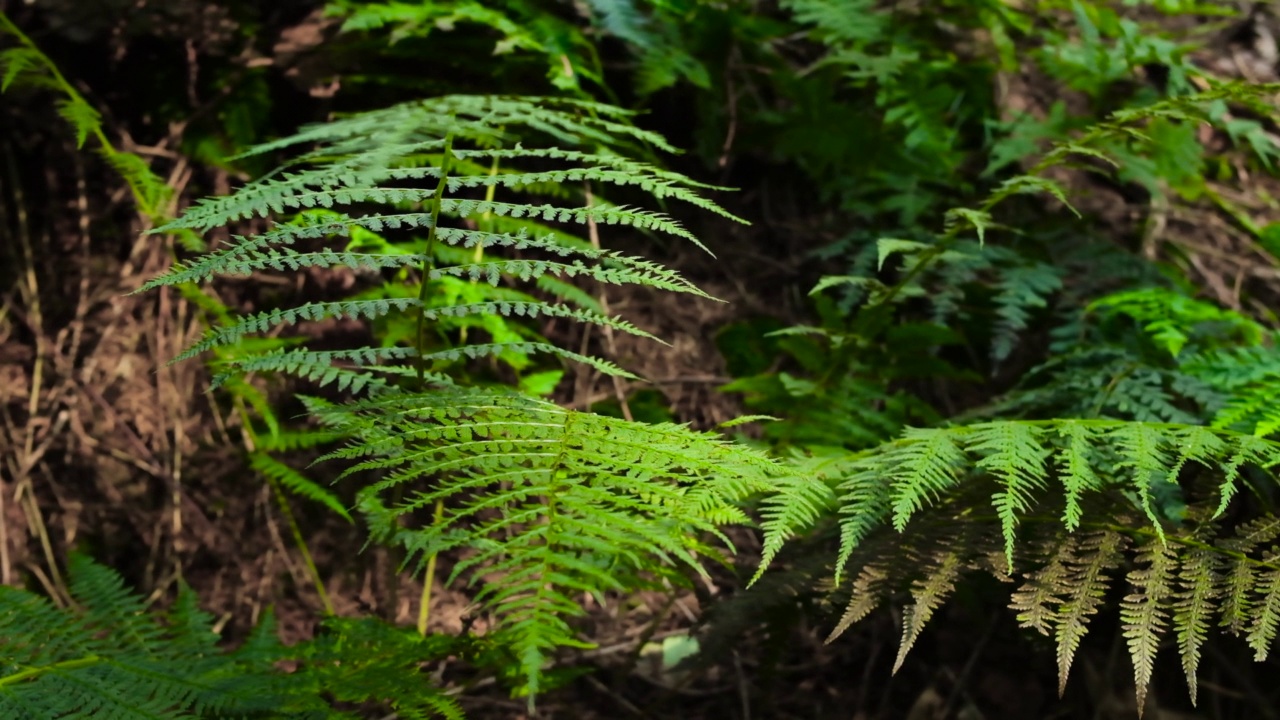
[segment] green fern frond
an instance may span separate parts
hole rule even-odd
[[[220,638],[212,629],[215,619],[198,608],[196,595],[184,587],[167,611],[149,611],[142,598],[127,590],[118,574],[76,554],[69,561],[70,591],[80,610],[59,609],[31,592],[0,586],[0,715],[17,720],[73,719],[176,720],[196,717],[257,719],[277,718],[354,719],[357,715],[332,707],[331,701],[371,707],[382,705],[396,709],[406,717],[461,720],[462,714],[455,701],[423,675],[423,662],[473,654],[463,641],[437,636],[422,637],[375,620],[329,620],[316,639],[284,648],[270,611],[234,652],[220,648]],[[289,674],[281,671],[279,665],[288,662],[297,668]]]
[[[411,629],[395,627],[372,618],[355,619],[344,618],[329,620],[315,639],[293,653],[303,661],[303,671],[297,681],[316,694],[332,696],[338,702],[358,704],[374,699],[385,705],[400,717],[418,719],[464,720],[464,714],[456,699],[434,683],[423,667],[426,661],[448,658],[474,659],[479,649],[473,641],[437,635],[422,636]]]
[[[893,457],[885,461],[889,468],[889,499],[892,507],[894,528],[901,533],[912,515],[940,499],[942,495],[959,483],[967,464],[967,456],[958,441],[969,434],[969,430],[921,429],[910,428],[905,432],[902,444],[894,448]]]
[[[7,92],[21,76],[28,74],[37,74],[39,69],[44,64],[44,56],[37,50],[31,47],[17,47],[4,49],[0,54],[0,92]]]
[[[1044,430],[1040,427],[1017,423],[991,423],[975,427],[969,450],[981,456],[974,467],[995,476],[1002,487],[993,497],[993,503],[1001,522],[1009,568],[1012,572],[1016,531],[1020,516],[1028,514],[1034,505],[1034,492],[1044,490],[1048,479],[1047,460],[1051,452],[1044,447]]]
[[[1079,526],[1082,515],[1081,498],[1087,493],[1102,489],[1102,480],[1093,469],[1096,459],[1092,443],[1096,438],[1096,429],[1087,423],[1069,420],[1059,423],[1056,429],[1063,443],[1057,456],[1057,464],[1062,474],[1065,497],[1063,520],[1067,531],[1075,531]]]
[[[707,186],[613,153],[631,143],[667,148],[662,139],[629,126],[627,112],[584,102],[453,96],[341,119],[254,150],[259,153],[313,144],[289,170],[250,184],[228,197],[200,202],[166,229],[204,230],[252,217],[292,216],[150,281],[152,287],[270,271],[339,268],[389,281],[354,298],[285,307],[232,318],[181,353],[179,360],[213,349],[238,348],[221,366],[219,379],[235,373],[284,372],[362,396],[346,405],[307,397],[303,401],[328,432],[348,441],[319,459],[349,461],[340,478],[371,473],[356,502],[377,540],[403,546],[419,568],[453,562],[445,582],[464,581],[474,588],[473,600],[494,616],[492,636],[515,654],[524,688],[532,698],[541,686],[544,668],[559,647],[584,647],[571,622],[583,613],[577,595],[627,591],[705,571],[701,563],[733,549],[721,526],[750,522],[741,502],[796,476],[758,452],[681,426],[632,423],[578,412],[504,391],[466,387],[447,372],[486,358],[551,354],[615,376],[632,377],[611,362],[542,342],[533,331],[512,330],[505,322],[555,317],[651,339],[632,323],[583,307],[543,300],[518,285],[563,278],[706,295],[670,269],[599,248],[596,235],[607,226],[624,226],[698,241],[667,214],[609,204],[604,198],[610,187],[724,213],[694,192]],[[315,351],[303,347],[240,352],[248,338],[286,325],[338,318],[399,323],[398,347]],[[322,503],[335,502],[280,468],[260,461],[265,473]],[[564,227],[588,225],[592,241],[571,237]],[[427,526],[407,520],[424,510],[440,518]],[[588,183],[592,197],[573,204]],[[458,331],[473,328],[488,332],[479,338]]]
[[[674,271],[651,262],[612,252],[570,247],[548,239],[541,240],[473,231],[441,228],[435,238],[447,244],[459,244],[465,248],[508,248],[515,251],[540,250],[563,256],[575,255],[581,258],[568,263],[550,261],[520,260],[485,263],[463,263],[433,270],[428,278],[461,277],[495,283],[505,275],[537,281],[549,276],[574,278],[579,276],[614,285],[641,284],[663,290],[710,297]],[[220,275],[249,275],[259,270],[294,271],[307,268],[347,267],[357,271],[376,271],[417,267],[429,258],[417,253],[387,254],[327,251],[301,252],[285,249],[265,254],[261,252],[267,242],[284,237],[296,238],[282,230],[267,240],[268,234],[201,258],[193,264],[179,267],[146,283],[139,291],[163,286],[202,281]],[[340,228],[344,231],[359,224],[353,220]]]
[[[765,540],[762,548],[760,565],[750,583],[756,583],[787,541],[811,527],[833,509],[835,497],[831,487],[823,480],[819,463],[810,467],[801,466],[802,471],[792,475],[783,475],[775,478],[768,494],[761,502],[762,527],[765,531]]]
[[[1191,339],[1189,335],[1198,325],[1215,324],[1237,335],[1242,342],[1256,346],[1267,334],[1266,330],[1253,321],[1241,315],[1163,288],[1156,287],[1111,294],[1092,303],[1086,311],[1126,315],[1141,323],[1143,330],[1173,356],[1177,357]]]
[[[317,383],[321,387],[336,383],[338,390],[349,390],[354,393],[387,386],[388,380],[384,376],[403,376],[400,366],[379,364],[391,361],[404,361],[418,356],[415,349],[401,347],[385,348],[363,348],[351,350],[314,351],[304,348],[275,350],[267,353],[224,361],[211,381],[211,388],[218,388],[231,377],[244,374],[275,372],[293,376]],[[423,378],[433,384],[450,384],[450,378],[445,375],[432,373]]]
[[[549,317],[569,319],[582,323],[607,327],[617,331],[658,341],[656,337],[623,320],[564,306],[530,302],[503,301],[463,304],[438,307],[425,307],[414,298],[388,298],[375,300],[308,303],[294,308],[280,309],[240,318],[236,323],[215,329],[176,357],[173,362],[183,361],[214,348],[236,344],[247,335],[267,332],[279,325],[306,321],[317,322],[328,318],[372,319],[412,310],[431,321],[452,318],[495,315],[526,318]]]
[[[141,213],[154,220],[160,220],[166,211],[166,202],[171,196],[171,190],[164,181],[155,174],[140,156],[119,150],[109,141],[103,129],[101,115],[63,75],[58,67],[0,10],[0,38],[7,37],[17,42],[17,46],[0,51],[0,92],[7,92],[18,84],[55,92],[59,97],[56,105],[58,114],[70,124],[76,135],[77,147],[83,147],[91,136],[97,141],[99,152],[120,175],[129,187]],[[190,237],[179,235],[180,239],[190,242]]]
[[[734,504],[769,487],[781,468],[760,454],[678,426],[641,424],[580,413],[510,394],[457,388],[418,395],[396,393],[345,406],[309,403],[309,409],[323,421],[361,439],[329,457],[364,460],[346,470],[347,474],[377,469],[385,478],[361,490],[359,503],[377,537],[403,545],[418,562],[460,546],[473,548],[473,554],[455,564],[450,576],[481,584],[475,599],[496,614],[499,632],[512,643],[531,693],[538,689],[541,669],[556,647],[583,647],[566,621],[583,613],[572,593],[614,590],[646,584],[645,574],[677,565],[702,574],[699,556],[717,556],[699,537],[720,534],[713,519],[723,510],[724,517],[745,520]],[[439,501],[445,501],[440,523],[408,530],[399,519]],[[410,490],[400,504],[388,504],[391,489],[436,477],[435,489]],[[645,559],[653,555],[663,561],[659,566]]]
[[[1152,506],[1152,486],[1155,482],[1171,480],[1176,483],[1176,478],[1169,478],[1167,474],[1172,465],[1172,460],[1167,452],[1168,438],[1162,430],[1145,423],[1125,423],[1117,426],[1109,433],[1110,439],[1121,454],[1116,468],[1131,472],[1132,491],[1138,498],[1140,507],[1159,533],[1163,533],[1158,516]]]
[[[1158,535],[1162,531],[1162,520],[1153,504],[1152,485],[1158,482],[1177,483],[1176,472],[1190,460],[1218,470],[1222,476],[1221,492],[1224,497],[1234,493],[1240,470],[1247,464],[1265,468],[1280,462],[1280,444],[1241,434],[1198,427],[1102,420],[1056,420],[1048,421],[999,421],[972,426],[931,429],[910,429],[899,439],[853,457],[843,489],[849,490],[837,498],[842,507],[857,508],[842,522],[851,529],[848,541],[855,542],[872,529],[864,523],[881,521],[878,511],[866,512],[877,503],[889,503],[894,528],[902,532],[911,517],[932,505],[974,471],[992,473],[1005,488],[992,497],[992,504],[1002,521],[1007,547],[1011,552],[1017,516],[1038,501],[1036,493],[1046,488],[1048,475],[1047,462],[1052,452],[1066,496],[1065,526],[1074,527],[1081,523],[1080,498],[1087,492],[1099,492],[1109,488],[1128,489]],[[1119,451],[1113,465],[1129,477],[1117,477],[1104,450]],[[877,488],[870,484],[876,475],[890,480]],[[781,533],[790,530],[781,523],[773,531]],[[867,494],[878,493],[873,503]]]
[[[59,103],[58,112],[72,127],[77,135],[77,148],[82,148],[91,133],[101,125],[101,116],[93,107],[78,97],[73,97]]]
[[[222,716],[259,716],[298,707],[271,664],[284,656],[280,644],[259,648],[256,656],[217,654],[207,617],[197,611],[188,590],[163,624],[160,617],[148,614],[141,599],[128,592],[117,575],[76,555],[70,569],[72,597],[86,609],[80,614],[59,610],[43,599],[6,586],[0,590],[0,714],[15,718],[177,718],[193,712]],[[252,666],[253,673],[239,671]]]

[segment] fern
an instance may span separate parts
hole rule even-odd
[[[0,669],[0,709],[10,718],[91,717],[144,718],[184,716],[188,711],[212,715],[261,715],[293,705],[281,677],[273,677],[268,668],[282,655],[278,646],[254,647],[255,657],[239,657],[215,652],[215,636],[206,629],[212,619],[198,612],[189,592],[176,605],[167,628],[145,612],[143,602],[126,591],[118,576],[79,557],[73,560],[70,587],[73,598],[87,609],[79,616],[54,608],[47,600],[9,588],[0,588]],[[256,666],[256,675],[240,672],[247,663]]]
[[[236,651],[220,649],[211,616],[197,608],[195,595],[184,587],[169,612],[149,612],[142,599],[129,592],[118,575],[77,554],[70,562],[70,591],[81,610],[61,610],[39,596],[9,587],[0,587],[0,713],[13,719],[78,718],[156,719],[161,718],[354,718],[358,716],[332,707],[326,697],[345,702],[386,704],[412,717],[462,718],[458,704],[423,678],[418,664],[467,650],[451,638],[408,636],[377,621],[333,621],[317,640],[285,648],[279,641],[270,613]],[[297,671],[286,675],[278,666],[287,661],[299,665]]]
[[[292,215],[255,235],[234,237],[228,245],[147,282],[146,289],[266,271],[340,268],[398,280],[363,298],[316,302],[230,318],[180,354],[178,360],[243,343],[248,337],[290,325],[341,317],[366,320],[401,317],[413,326],[391,347],[317,351],[295,345],[228,357],[218,381],[243,373],[282,372],[363,396],[346,404],[308,397],[307,407],[344,446],[323,457],[350,463],[341,477],[369,477],[356,502],[375,539],[404,547],[430,589],[437,560],[457,557],[445,582],[466,581],[480,607],[492,615],[492,635],[515,655],[523,690],[534,697],[558,647],[585,647],[570,622],[583,612],[575,596],[629,590],[702,572],[702,560],[721,558],[722,526],[749,521],[738,503],[768,488],[782,467],[762,454],[680,426],[631,423],[572,411],[503,390],[482,388],[456,378],[461,365],[486,358],[543,353],[611,374],[629,376],[613,363],[514,333],[476,337],[458,330],[491,327],[485,319],[556,318],[651,338],[630,322],[528,290],[506,291],[548,277],[642,286],[706,297],[698,288],[658,264],[613,253],[565,233],[564,226],[624,226],[698,242],[681,224],[663,214],[607,202],[613,192],[685,202],[733,218],[697,193],[707,187],[618,153],[634,142],[668,149],[663,139],[630,126],[625,111],[580,101],[455,96],[340,119],[250,151],[260,153],[310,145],[288,169],[250,183],[231,196],[198,202],[169,227],[202,231],[249,218]],[[268,476],[328,505],[334,498],[267,460],[259,460]],[[573,190],[585,183],[595,188],[591,204],[572,205]],[[482,293],[461,292],[460,282],[492,288]]]
[[[54,63],[0,10],[0,39],[6,38],[16,42],[18,46],[0,50],[0,93],[23,86],[52,91],[61,96],[57,106],[58,114],[70,124],[76,135],[77,147],[83,147],[90,138],[94,139],[102,156],[126,182],[141,213],[153,221],[163,220],[172,194],[167,184],[153,172],[145,161],[135,154],[119,150],[110,142],[103,128],[101,115],[62,74]],[[187,234],[180,234],[179,239],[189,243],[191,248],[199,248]]]
[[[1120,16],[1120,9],[1086,2],[1053,9],[975,5],[952,9],[947,25],[983,36],[981,47],[938,42],[929,5],[793,0],[784,4],[827,50],[806,72],[838,74],[854,90],[846,124],[890,147],[869,158],[865,142],[835,180],[810,172],[848,211],[833,223],[859,226],[823,258],[848,256],[848,266],[813,289],[822,327],[792,327],[784,337],[830,340],[834,352],[795,354],[767,375],[734,386],[803,402],[766,430],[775,445],[810,456],[801,465],[818,477],[782,477],[759,505],[765,535],[758,583],[799,544],[814,552],[828,533],[838,534],[830,573],[803,586],[840,604],[833,640],[888,599],[901,601],[902,635],[897,667],[939,607],[969,572],[1017,582],[1011,605],[1022,624],[1055,639],[1062,688],[1092,620],[1115,598],[1141,708],[1162,642],[1175,643],[1194,696],[1200,654],[1219,624],[1264,655],[1277,633],[1269,511],[1233,499],[1272,499],[1277,454],[1271,333],[1254,320],[1194,298],[1169,282],[1169,267],[1157,266],[1090,235],[1089,217],[1073,209],[1063,177],[1077,184],[1093,173],[1160,201],[1196,200],[1208,189],[1202,133],[1207,124],[1235,139],[1266,168],[1275,151],[1232,132],[1224,107],[1271,118],[1274,87],[1217,81],[1191,65],[1189,49]],[[967,119],[1010,110],[984,88],[968,93],[950,50],[971,60],[964,67],[1047,74],[1115,112],[1071,117],[1065,104],[1047,119],[999,125],[1023,137],[998,139],[992,148],[965,141]],[[878,410],[891,397],[916,393],[948,411],[951,420],[889,417],[915,426],[877,443],[857,412],[825,398],[851,370],[866,388],[859,397]],[[977,350],[990,358],[969,364],[998,386],[1036,362],[1017,388],[988,407],[961,410],[974,396],[977,373],[954,369],[940,358],[962,363]],[[936,360],[932,372],[903,376],[889,351],[925,325],[947,325],[913,355]],[[1122,88],[1147,61],[1169,70],[1169,77],[1131,92]],[[828,404],[836,411],[812,428],[805,417]],[[1041,194],[1064,211],[1046,216],[1044,203],[1017,200]],[[965,162],[990,167],[970,187]],[[811,143],[820,155],[835,146],[830,133]],[[1044,328],[1053,340],[1048,354],[1037,346]],[[1239,522],[1261,513],[1256,526]]]
[[[250,466],[273,482],[287,489],[296,495],[302,496],[328,507],[331,511],[350,522],[353,521],[347,510],[333,493],[279,460],[264,452],[255,452],[250,455]]]
[[[357,461],[346,474],[375,470],[386,478],[361,490],[358,503],[376,539],[404,545],[421,568],[428,558],[466,546],[474,552],[454,566],[447,582],[466,577],[469,585],[484,582],[474,599],[496,616],[499,636],[508,640],[520,661],[532,692],[538,690],[538,675],[550,652],[561,646],[581,646],[566,620],[583,613],[573,593],[615,591],[648,585],[644,574],[662,569],[652,557],[702,573],[699,556],[717,557],[701,538],[719,534],[718,526],[747,521],[736,503],[766,488],[777,468],[766,458],[678,426],[636,424],[562,409],[552,404],[464,388],[421,394],[396,394],[342,407],[308,399],[309,410],[324,422],[359,441],[328,456]],[[405,521],[442,500],[447,501],[443,515],[429,526],[405,529]],[[447,474],[457,479],[434,489],[419,489],[422,480]],[[398,504],[391,499],[402,486],[405,498]]]
[[[1123,565],[1126,545],[1135,542],[1137,566],[1126,575],[1131,590],[1119,610],[1134,667],[1140,705],[1149,684],[1161,635],[1173,630],[1193,692],[1199,652],[1216,617],[1232,632],[1243,635],[1260,659],[1265,658],[1280,625],[1275,560],[1265,547],[1280,531],[1272,517],[1263,518],[1233,534],[1218,521],[1244,477],[1244,466],[1268,469],[1280,464],[1280,444],[1237,433],[1198,426],[1102,420],[1004,421],[905,432],[901,438],[869,450],[825,460],[812,472],[835,487],[779,480],[764,506],[765,565],[774,558],[787,539],[816,525],[835,507],[839,514],[840,546],[834,567],[836,584],[853,593],[833,637],[870,612],[895,586],[910,594],[897,666],[962,573],[979,570],[997,575],[1020,574],[1025,578],[1010,602],[1021,624],[1057,638],[1060,678],[1063,685],[1090,618],[1101,611],[1112,572]],[[1208,509],[1182,513],[1161,499],[1163,485],[1181,486],[1193,475],[1202,486],[1212,474],[1217,501],[1198,505]],[[878,531],[888,524],[903,534],[891,542]],[[992,566],[989,552],[999,549],[1003,568]]]
[[[343,32],[374,32],[389,29],[392,44],[408,38],[425,38],[435,33],[450,31],[463,24],[479,26],[497,32],[500,38],[490,46],[493,55],[525,52],[543,55],[547,78],[554,87],[567,91],[582,91],[581,78],[596,86],[604,86],[603,69],[594,51],[578,28],[553,14],[539,11],[536,5],[521,0],[501,3],[483,3],[472,0],[453,0],[422,2],[403,2],[399,0],[380,0],[376,2],[356,2],[352,0],[335,0],[327,4],[327,14],[344,18]]]
[[[636,90],[645,95],[685,80],[706,89],[711,81],[706,67],[680,43],[679,27],[698,6],[634,0],[590,0],[576,7],[578,18],[565,18],[546,4],[532,0],[505,0],[482,3],[471,0],[437,0],[415,3],[394,1],[360,2],[337,0],[329,4],[329,14],[344,17],[343,31],[375,32],[389,29],[392,42],[437,35],[463,24],[485,27],[501,37],[493,46],[493,54],[526,53],[542,56],[550,84],[562,90],[581,92],[593,85],[607,92],[611,91],[604,78],[604,68],[595,44],[598,34],[624,42],[635,56]]]

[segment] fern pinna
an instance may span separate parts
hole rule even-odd
[[[579,598],[701,572],[700,557],[717,557],[718,525],[747,520],[736,502],[765,488],[778,465],[761,454],[681,426],[636,424],[564,409],[487,383],[459,380],[479,361],[495,363],[542,354],[587,364],[601,373],[627,374],[608,360],[570,351],[523,331],[496,329],[487,320],[551,318],[647,336],[641,328],[601,313],[589,296],[555,279],[579,279],[702,294],[671,269],[607,250],[564,232],[564,226],[587,226],[594,241],[600,227],[625,226],[698,243],[680,224],[664,214],[608,203],[613,192],[676,200],[728,215],[697,194],[698,184],[620,153],[643,146],[671,150],[661,138],[633,128],[622,110],[584,102],[450,96],[339,120],[257,149],[260,153],[309,144],[290,169],[189,209],[172,227],[204,231],[248,218],[278,216],[277,224],[173,269],[143,288],[260,272],[344,267],[384,283],[370,296],[269,310],[231,320],[182,353],[181,359],[287,325],[330,318],[409,319],[398,344],[337,350],[291,347],[258,354],[238,353],[224,364],[221,380],[245,373],[282,372],[355,393],[362,398],[348,404],[307,397],[309,410],[348,443],[327,457],[355,461],[346,474],[372,478],[358,496],[375,538],[403,545],[430,577],[442,552],[465,550],[448,577],[481,585],[474,597],[492,616],[493,634],[518,655],[525,691],[533,695],[555,648],[584,646],[567,621],[581,612]]]

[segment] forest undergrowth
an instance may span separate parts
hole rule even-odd
[[[0,716],[19,718],[1118,718],[1269,717],[1277,713],[1272,649],[1280,629],[1279,324],[1280,20],[1265,3],[1082,0],[777,0],[293,0],[277,3],[0,0]]]

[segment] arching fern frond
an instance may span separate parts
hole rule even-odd
[[[0,11],[0,41],[13,41],[17,46],[0,49],[0,93],[24,86],[51,91],[58,95],[57,112],[71,127],[75,134],[78,147],[83,147],[90,138],[96,141],[98,151],[125,181],[134,196],[139,212],[154,221],[163,220],[173,192],[166,183],[152,171],[147,163],[138,155],[117,149],[109,139],[103,127],[101,115],[23,31],[14,24],[4,12]],[[200,247],[188,234],[178,234],[179,239],[190,248]]]
[[[1022,625],[1056,638],[1060,680],[1063,685],[1091,618],[1102,610],[1111,581],[1123,568],[1129,590],[1118,611],[1134,668],[1139,704],[1147,691],[1162,636],[1172,631],[1194,695],[1199,653],[1215,624],[1243,637],[1259,658],[1265,658],[1280,630],[1280,564],[1269,544],[1280,535],[1280,524],[1269,515],[1231,530],[1221,516],[1247,475],[1280,466],[1280,444],[1251,435],[1201,426],[1105,420],[1005,421],[955,427],[907,430],[899,439],[866,451],[825,460],[811,469],[825,484],[780,479],[764,502],[765,563],[773,559],[788,537],[821,523],[834,505],[841,540],[834,566],[836,587],[853,593],[833,638],[896,592],[907,598],[899,663],[935,610],[964,573],[976,571],[1023,578],[1010,603]],[[996,566],[990,562],[993,551],[1004,557]]]
[[[308,407],[323,422],[358,440],[328,456],[358,461],[346,473],[376,471],[385,478],[362,489],[358,503],[376,538],[406,546],[414,563],[461,547],[473,552],[455,564],[448,580],[462,578],[479,587],[475,599],[496,616],[496,631],[512,644],[531,692],[538,690],[540,671],[558,646],[584,647],[567,621],[583,612],[574,595],[644,587],[660,576],[680,578],[679,568],[702,574],[700,558],[720,555],[702,538],[719,536],[719,526],[747,521],[738,502],[769,487],[780,468],[765,456],[677,425],[646,425],[573,411],[524,397],[456,387],[424,394],[389,394],[351,405],[337,406],[309,398]],[[418,526],[411,518],[441,501],[447,501],[437,522]],[[403,500],[394,502],[395,488],[404,488]],[[421,483],[432,477],[440,481],[435,488]]]

